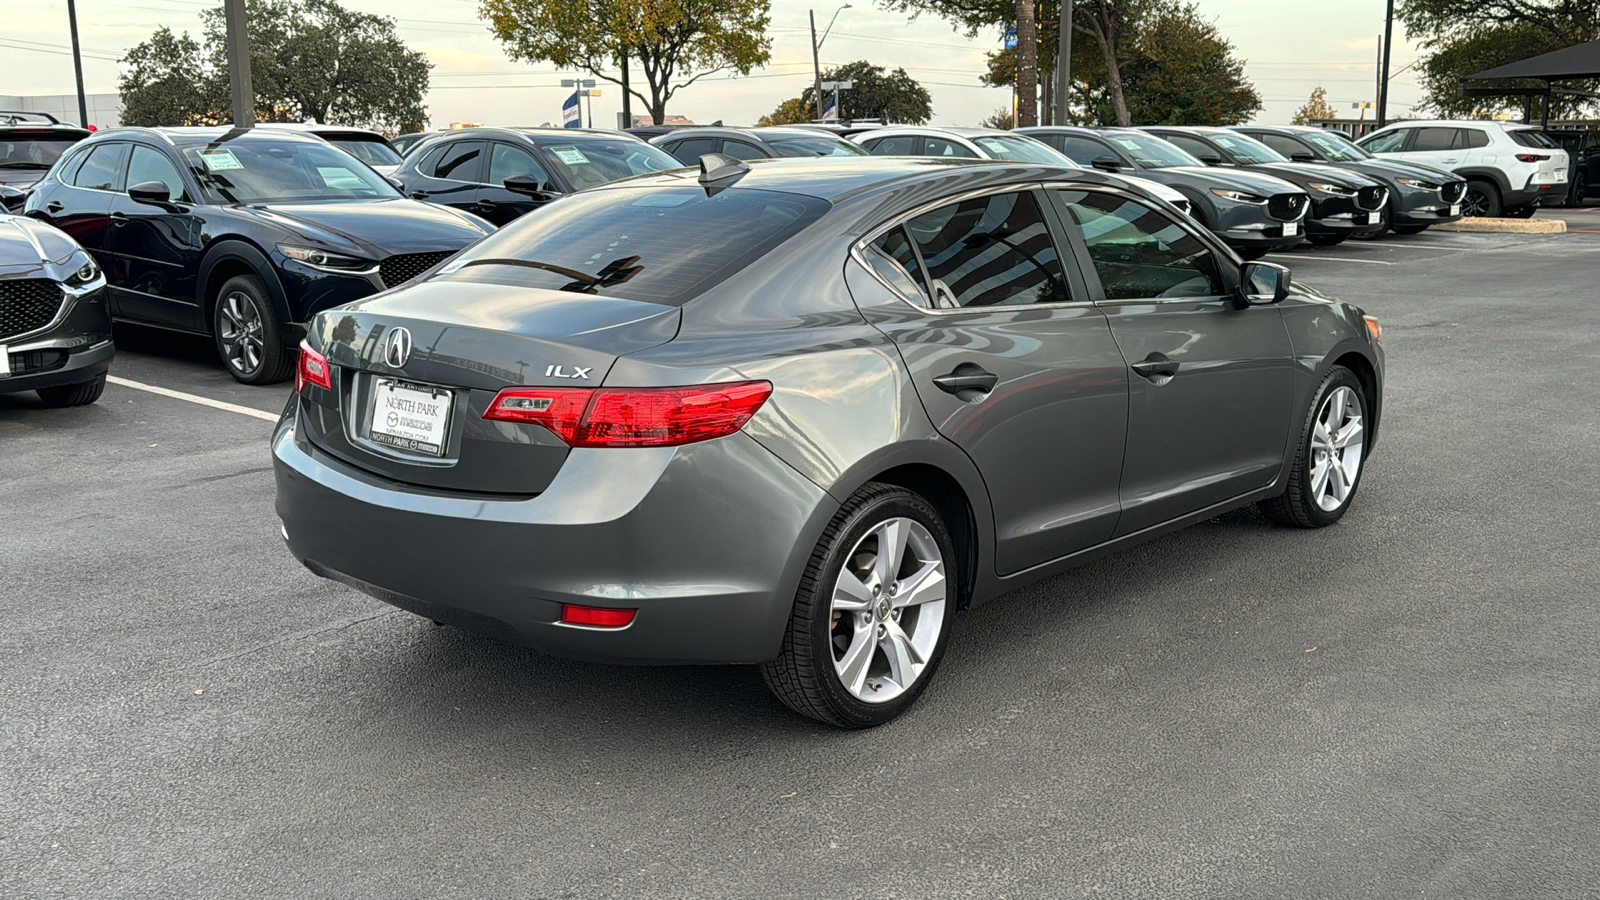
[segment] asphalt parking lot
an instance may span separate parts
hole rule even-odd
[[[845,734],[792,715],[744,668],[615,668],[555,660],[412,617],[299,569],[279,541],[266,437],[290,387],[242,388],[221,372],[208,341],[126,328],[104,398],[85,409],[47,410],[29,396],[0,396],[0,606],[9,622],[0,639],[0,897],[1314,897],[1571,898],[1600,896],[1600,552],[1599,232],[1558,235],[1428,234],[1275,256],[1308,285],[1358,302],[1383,321],[1389,368],[1383,435],[1350,515],[1319,533],[1278,529],[1243,510],[1015,593],[961,617],[940,677],[910,714],[876,731]],[[1571,227],[1600,231],[1600,210],[1583,210]],[[124,382],[185,392],[223,407],[157,394]]]

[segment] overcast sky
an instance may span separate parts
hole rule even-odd
[[[1385,0],[1199,0],[1198,7],[1235,46],[1266,105],[1256,121],[1284,123],[1319,84],[1343,116],[1356,117],[1352,102],[1373,99],[1376,49]],[[342,0],[347,7],[396,17],[402,38],[433,61],[432,86],[426,102],[434,127],[458,121],[529,126],[559,119],[562,74],[550,66],[510,62],[476,16],[477,0]],[[986,53],[999,46],[999,32],[968,40],[941,20],[927,16],[913,21],[862,0],[841,12],[820,53],[824,67],[860,59],[905,69],[931,91],[935,124],[969,125],[1010,104],[1007,91],[977,85]],[[744,78],[711,76],[678,93],[667,109],[700,122],[750,123],[788,97],[797,96],[812,78],[806,12],[814,7],[822,29],[839,4],[812,7],[798,0],[772,0],[772,63]],[[61,94],[74,92],[66,0],[10,0],[0,44],[0,94]],[[115,93],[119,57],[161,25],[199,34],[199,11],[217,5],[203,0],[77,0],[87,90],[91,93]],[[1412,69],[1392,79],[1391,115],[1402,115],[1421,96]],[[604,83],[592,111],[596,126],[612,126],[621,107],[619,91]],[[1397,34],[1392,68],[1397,71],[1413,61],[1417,52]]]

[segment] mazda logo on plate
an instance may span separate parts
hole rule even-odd
[[[391,331],[385,347],[385,360],[388,365],[395,368],[403,367],[408,360],[411,353],[413,342],[411,333],[405,327],[398,327]]]

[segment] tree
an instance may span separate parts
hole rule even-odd
[[[397,38],[393,19],[347,10],[332,0],[254,0],[246,6],[251,40],[251,66],[257,119],[266,122],[311,120],[360,126],[391,132],[420,129],[427,118],[421,97],[426,93],[431,65],[421,53],[411,51]],[[204,46],[185,33],[176,35],[164,27],[128,52],[122,61],[127,67],[118,79],[126,123],[144,125],[220,124],[231,121],[225,20],[221,8],[203,11]]]
[[[627,91],[646,105],[655,123],[663,123],[667,103],[679,90],[715,72],[732,71],[745,75],[770,59],[771,40],[764,34],[770,22],[769,0],[481,0],[480,13],[511,59],[552,63],[561,68],[578,69],[621,86],[624,81],[614,74],[626,60],[642,67],[648,98],[629,84]]]
[[[1312,91],[1308,102],[1295,113],[1292,119],[1292,124],[1299,125],[1305,125],[1310,123],[1314,120],[1336,118],[1338,112],[1327,102],[1325,89],[1320,85]]]
[[[988,117],[978,122],[978,127],[1000,129],[1008,129],[1012,127],[1015,117],[1014,109],[1007,107],[999,107]]]
[[[847,80],[853,82],[853,88],[840,92],[839,118],[847,119],[880,118],[887,123],[922,125],[932,118],[931,97],[927,90],[900,68],[890,72],[886,67],[874,66],[863,59],[821,72],[823,82]],[[801,100],[814,109],[815,95],[813,86],[802,91]],[[824,106],[832,93],[825,91]]]
[[[1462,98],[1459,92],[1461,76],[1600,38],[1600,5],[1590,0],[1403,0],[1396,11],[1410,38],[1418,39],[1426,53],[1417,66],[1425,96],[1421,107],[1445,116],[1460,116],[1522,107],[1521,97],[1513,94],[1500,98]],[[1558,95],[1552,97],[1552,115],[1573,114],[1593,106],[1592,102]],[[1481,82],[1473,86],[1543,87],[1539,81],[1515,80],[1499,82]],[[1561,86],[1595,91],[1600,82],[1564,82]]]
[[[759,127],[794,124],[802,124],[811,122],[814,111],[814,106],[809,104],[802,98],[796,97],[785,100],[771,113],[761,117],[757,123]]]

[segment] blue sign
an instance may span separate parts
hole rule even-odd
[[[580,106],[579,92],[575,89],[573,94],[562,104],[562,112],[563,127],[570,128],[578,128],[582,126]]]
[[[1016,25],[1007,25],[1003,37],[1003,49],[1010,50],[1016,49],[1018,43]]]

